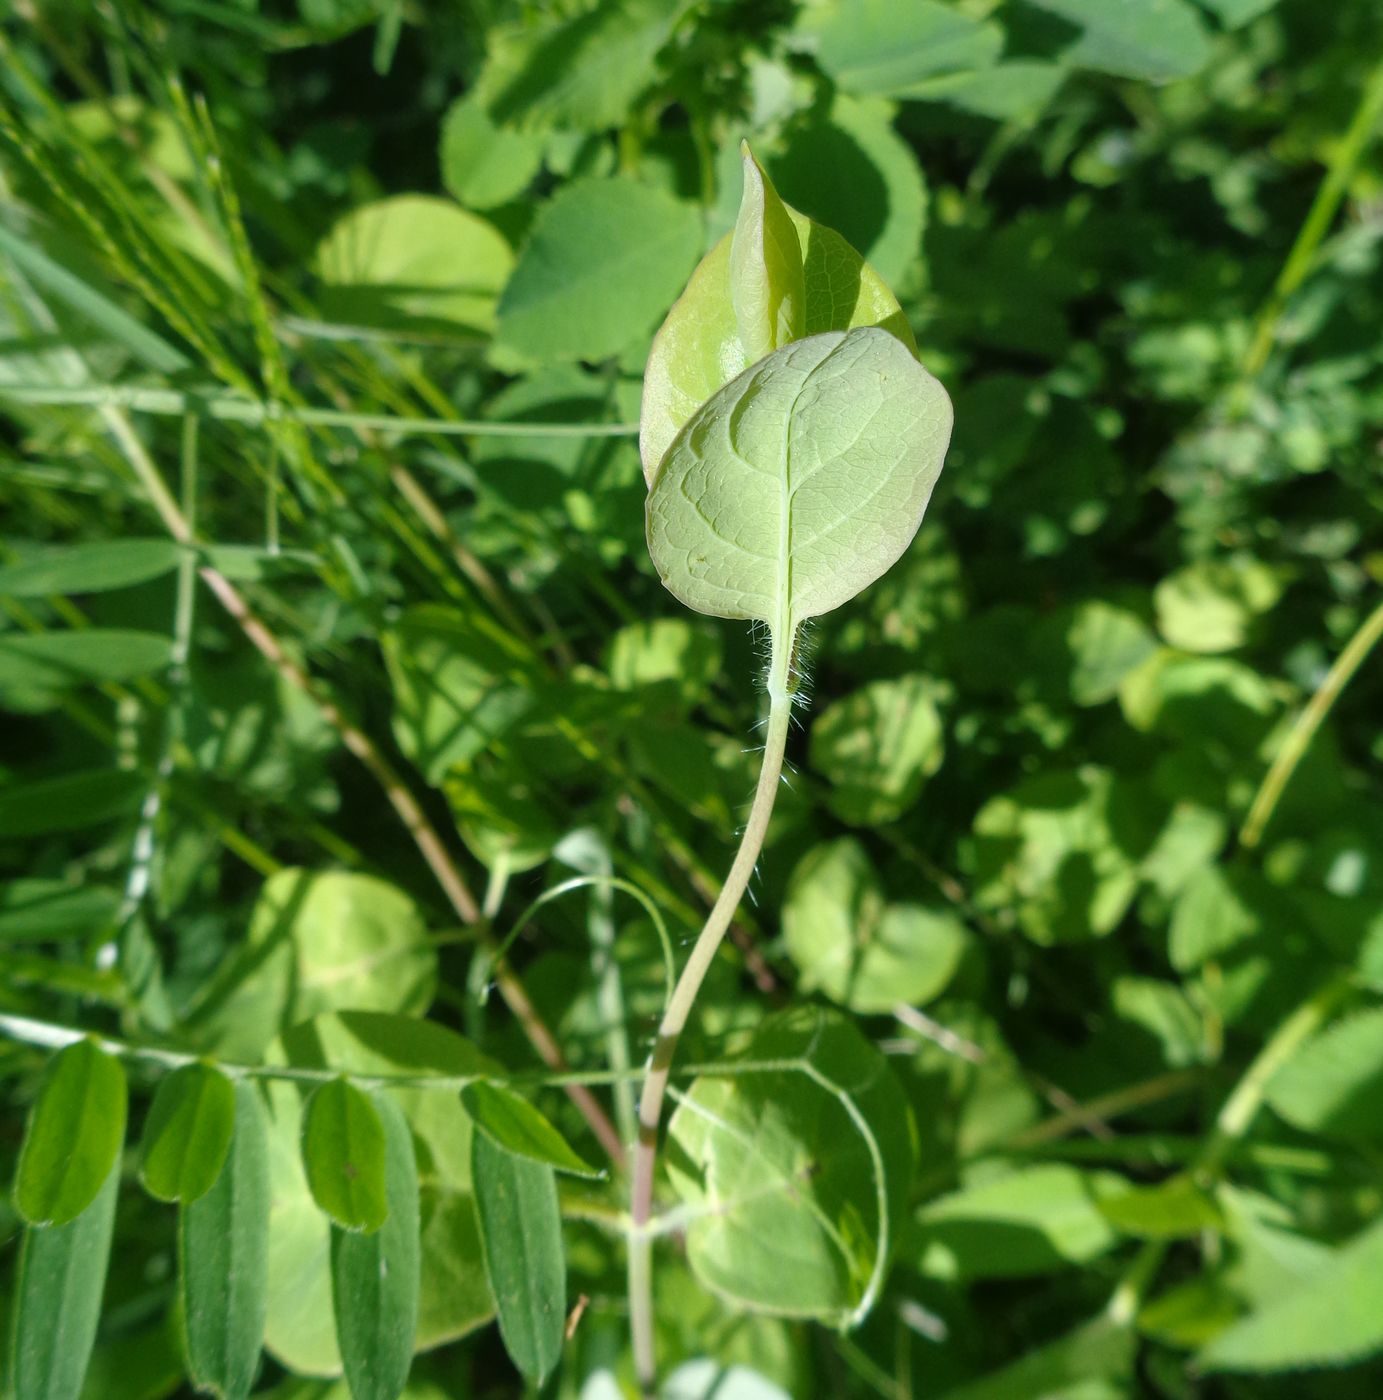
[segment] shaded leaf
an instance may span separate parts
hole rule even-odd
[[[13,1400],[78,1400],[97,1331],[108,1265],[120,1176],[118,1165],[113,1165],[86,1208],[67,1224],[29,1227],[25,1231],[15,1278],[15,1298],[10,1371]]]
[[[127,681],[165,669],[173,655],[171,639],[153,632],[92,628],[80,630],[30,634],[0,633],[0,663],[6,688],[58,691],[85,684],[104,681]]]
[[[561,1217],[552,1167],[516,1156],[494,1143],[484,1132],[473,1137],[472,1169],[487,1273],[496,1301],[501,1337],[518,1371],[538,1385],[554,1370],[560,1359],[564,1337],[566,1302],[566,1269],[561,1236]]]
[[[373,1102],[383,1130],[387,1216],[380,1228],[369,1234],[331,1227],[331,1268],[333,1309],[342,1362],[353,1400],[397,1400],[407,1382],[418,1329],[421,1261],[419,1189],[413,1139],[408,1122],[392,1095],[374,1095]]]
[[[271,1203],[264,1111],[257,1086],[246,1079],[234,1083],[235,1109],[234,1130],[223,1168],[209,1192],[179,1208],[179,1261],[189,1376],[196,1385],[226,1400],[246,1400],[254,1383],[265,1332],[269,1293],[268,1271]]]
[[[1183,0],[1050,0],[1031,0],[1035,4],[1075,26],[1079,36],[1064,50],[1063,58],[1073,64],[1120,76],[1158,82],[1188,76],[1203,67],[1210,57],[1209,38],[1196,10]]]
[[[1274,1075],[1267,1086],[1266,1101],[1281,1117],[1302,1130],[1351,1140],[1376,1141],[1383,1137],[1383,1009],[1369,1009],[1337,1022],[1306,1043]]]
[[[9,881],[0,890],[0,942],[19,942],[76,939],[90,936],[109,926],[120,906],[120,896],[115,890],[92,883],[77,885],[58,880],[21,878]]]
[[[0,596],[24,597],[97,592],[121,588],[159,577],[174,569],[181,553],[178,546],[169,539],[123,539],[96,542],[42,552],[19,563],[0,568]]]
[[[26,837],[87,828],[134,812],[149,785],[147,777],[134,769],[103,768],[0,789],[0,837]]]

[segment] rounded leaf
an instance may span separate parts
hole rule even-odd
[[[461,1091],[462,1104],[475,1126],[500,1149],[511,1154],[552,1167],[556,1170],[583,1177],[600,1177],[602,1173],[581,1158],[570,1146],[554,1126],[532,1105],[510,1090],[482,1082],[466,1085]]]
[[[869,327],[812,336],[773,352],[712,396],[686,424],[663,459],[647,500],[648,543],[654,563],[666,587],[691,608],[717,616],[760,620],[785,637],[803,620],[842,605],[885,572],[910,544],[920,523],[949,444],[953,412],[945,391],[893,334]]]
[[[50,1062],[30,1118],[20,1154],[14,1196],[16,1208],[31,1225],[64,1224],[74,1220],[92,1203],[111,1172],[123,1143],[127,1110],[127,1085],[122,1065],[87,1039],[62,1049]]]
[[[207,1065],[195,1064],[182,1067],[162,1081],[155,1095],[144,1127],[142,1181],[151,1194],[160,1200],[192,1202],[204,1195],[214,1184],[226,1160],[234,1130],[236,1112],[234,1087],[225,1075]]]
[[[309,1187],[318,1206],[343,1229],[370,1232],[377,1230],[388,1216],[385,1170],[385,1133],[380,1117],[370,1097],[343,1078],[323,1084],[308,1098],[303,1131],[303,1155]]]

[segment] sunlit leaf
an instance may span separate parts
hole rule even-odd
[[[901,1222],[916,1148],[905,1100],[885,1060],[841,1014],[805,1005],[764,1020],[742,1056],[746,1070],[729,1077],[699,1077],[682,1097],[669,1127],[668,1172],[688,1211],[687,1250],[691,1269],[705,1286],[743,1306],[843,1325],[863,1317],[879,1293]],[[751,1072],[754,1061],[770,1061],[773,1068]]]
[[[1035,4],[1077,27],[1076,40],[1063,51],[1063,58],[1070,63],[1121,76],[1158,82],[1188,76],[1204,66],[1210,55],[1208,36],[1196,10],[1184,0],[1057,0],[1032,0]]]
[[[846,602],[884,572],[911,542],[939,473],[950,433],[951,411],[945,392],[896,337],[879,328],[816,335],[775,351],[712,397],[687,424],[667,453],[650,490],[647,509],[650,553],[664,583],[682,602],[702,613],[763,621],[786,639],[802,621]]]
[[[1304,1131],[1353,1140],[1375,1141],[1383,1137],[1383,1010],[1369,1009],[1341,1020],[1307,1042],[1268,1082],[1266,1100],[1281,1117]]]
[[[14,1203],[23,1217],[34,1225],[68,1224],[88,1208],[110,1175],[123,1145],[127,1108],[126,1076],[120,1062],[88,1040],[80,1040],[58,1052],[49,1062],[25,1131],[15,1182]]]
[[[159,1084],[144,1126],[141,1178],[149,1192],[163,1201],[194,1202],[209,1191],[221,1173],[229,1151],[236,1123],[236,1096],[232,1083],[212,1066],[196,1064],[177,1069]]]
[[[526,1100],[501,1086],[478,1082],[461,1089],[462,1104],[478,1130],[497,1147],[509,1153],[563,1172],[586,1177],[601,1176],[601,1172],[582,1159],[543,1115]]]
[[[370,1233],[380,1228],[387,1217],[389,1207],[386,1185],[386,1135],[372,1097],[342,1078],[319,1086],[308,1098],[304,1113],[303,1154],[308,1184],[319,1207],[342,1229]]]

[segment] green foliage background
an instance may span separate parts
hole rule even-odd
[[[370,1074],[411,1062],[460,1076],[533,1069],[536,1057],[491,986],[496,938],[575,1069],[638,1067],[663,998],[664,954],[647,907],[600,879],[525,909],[573,876],[618,876],[660,909],[679,959],[727,865],[754,774],[760,650],[746,629],[687,615],[658,585],[645,551],[636,419],[649,340],[702,253],[732,225],[746,135],[789,203],[848,237],[894,289],[957,414],[952,451],[917,543],[885,580],[809,630],[811,691],[756,889],[703,997],[689,1062],[784,1045],[824,1073],[896,1076],[867,1093],[888,1167],[891,1272],[868,1318],[850,1334],[742,1306],[728,1276],[774,1301],[773,1231],[855,1220],[841,1257],[872,1256],[873,1166],[792,1076],[699,1079],[674,1130],[669,1181],[690,1230],[658,1247],[659,1339],[675,1395],[733,1397],[1371,1397],[1383,1383],[1383,809],[1380,663],[1362,658],[1279,796],[1262,785],[1337,657],[1377,639],[1383,568],[1383,163],[1383,18],[1370,0],[600,0],[591,3],[185,0],[17,4],[0,41],[0,1012],[253,1066],[263,1059]],[[470,1188],[471,1117],[408,1101],[421,1174],[424,1274],[413,1400],[520,1394],[497,1331]],[[186,1395],[173,1212],[143,1195],[128,1151],[88,1400]],[[334,1366],[329,1316],[293,1313],[292,1252],[328,1247],[296,1159],[297,1090],[272,1087],[269,1354],[255,1393],[345,1400]],[[597,1400],[628,1386],[620,1182],[561,1179],[568,1305],[589,1300],[546,1393]],[[314,701],[272,668],[192,571],[215,567],[420,798],[485,913],[461,928],[404,828]],[[0,1176],[11,1180],[45,1054],[22,1037],[0,1044]],[[749,1132],[786,1102],[800,1120],[741,1164],[692,1111],[697,1102]],[[696,1154],[763,1188],[712,1238]],[[860,1279],[801,1275],[784,1309],[837,1320],[857,1302]],[[469,1037],[404,1044],[338,1011],[430,1018]],[[195,522],[198,551],[172,548],[148,492],[152,470]],[[587,1161],[601,1150],[558,1089],[535,1098]],[[827,1039],[766,1015],[804,1000],[842,1011]],[[21,1219],[0,1203],[0,1291],[13,1295]],[[143,1125],[158,1067],[131,1059],[131,1125]],[[630,1081],[597,1092],[627,1129]]]

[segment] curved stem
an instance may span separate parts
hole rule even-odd
[[[650,1240],[647,1229],[651,1214],[659,1126],[665,1093],[676,1048],[702,984],[748,884],[762,848],[780,782],[793,699],[788,683],[796,628],[774,633],[768,689],[770,700],[765,746],[756,791],[739,847],[724,884],[674,988],[658,1030],[640,1095],[638,1140],[634,1149],[628,1275],[632,1337],[635,1365],[641,1387],[650,1395],[656,1379]]]
[[[1297,719],[1275,757],[1255,797],[1240,834],[1240,845],[1248,850],[1257,846],[1286,786],[1321,725],[1344,689],[1383,634],[1383,602],[1380,602],[1359,627],[1331,667],[1325,678]]]

